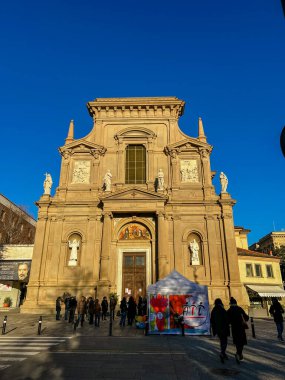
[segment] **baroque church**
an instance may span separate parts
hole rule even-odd
[[[228,305],[231,295],[244,305],[239,274],[237,251],[235,240],[232,209],[235,202],[226,190],[226,185],[222,182],[222,191],[218,194],[212,182],[215,172],[211,170],[210,159],[212,148],[207,141],[201,118],[198,122],[198,137],[190,137],[181,131],[178,124],[179,117],[183,115],[185,102],[175,97],[148,97],[144,98],[99,98],[86,104],[93,121],[93,128],[87,136],[74,140],[74,124],[71,120],[65,144],[58,149],[61,155],[61,168],[59,184],[53,197],[50,192],[52,181],[48,174],[44,185],[45,191],[37,203],[39,209],[32,265],[26,301],[20,312],[50,312],[54,310],[55,299],[67,292],[78,297],[82,295],[101,298],[114,291],[120,296],[145,296],[147,287],[166,276],[174,269],[190,280],[208,286],[210,305],[218,296]]]

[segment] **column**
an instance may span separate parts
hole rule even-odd
[[[109,212],[105,212],[104,215],[103,229],[102,244],[101,248],[100,265],[100,281],[105,281],[109,282],[108,274],[109,270],[109,263],[110,249],[111,241],[110,243],[111,233],[111,220],[112,214]]]
[[[163,278],[167,275],[169,271],[168,250],[168,228],[167,223],[165,220],[165,215],[161,212],[159,212],[157,216],[158,224],[158,251],[159,279]]]

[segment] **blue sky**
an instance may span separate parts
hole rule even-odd
[[[185,115],[180,119],[181,130],[196,138],[198,117],[202,117],[208,141],[214,148],[211,158],[212,170],[225,171],[229,180],[228,190],[237,203],[234,208],[234,222],[252,230],[248,241],[252,243],[271,231],[285,228],[284,214],[285,161],[279,146],[279,135],[285,123],[285,63],[285,21],[279,0],[201,1],[188,0],[178,1],[161,0],[129,1],[63,0],[43,2],[16,0],[10,3],[2,1],[0,15],[0,66],[1,180],[0,192],[17,204],[27,206],[36,217],[37,211],[34,203],[42,194],[45,171],[52,173],[54,183],[53,191],[58,184],[60,157],[57,148],[64,144],[70,119],[74,119],[76,139],[85,136],[92,128],[92,121],[87,112],[86,103],[98,97],[155,96],[176,96],[186,101]],[[214,181],[218,193],[220,189],[217,177]]]

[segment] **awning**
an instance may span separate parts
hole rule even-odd
[[[285,290],[279,286],[269,285],[246,285],[248,288],[259,294],[260,297],[285,297]]]

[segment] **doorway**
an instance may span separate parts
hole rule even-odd
[[[122,294],[126,296],[132,296],[136,299],[140,296],[145,297],[146,293],[146,252],[123,252],[122,279]]]

